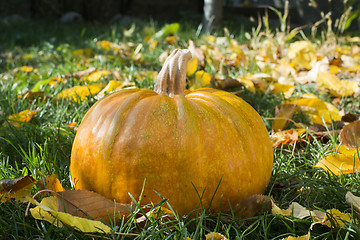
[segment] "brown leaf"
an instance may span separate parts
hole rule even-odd
[[[270,210],[272,205],[271,200],[268,196],[264,195],[257,194],[249,197],[244,200],[238,204],[235,205],[233,210],[236,217],[241,219],[246,218],[250,218],[256,216],[257,216],[263,212],[268,211]]]
[[[60,212],[65,212],[70,214],[74,216],[96,220],[102,220],[110,223],[110,218],[113,219],[115,212],[117,218],[119,215],[126,215],[130,214],[131,210],[131,205],[127,204],[116,203],[114,200],[108,199],[97,193],[89,191],[81,190],[68,190],[58,193],[57,198],[58,208]]]
[[[223,235],[219,233],[215,232],[212,232],[210,233],[205,236],[206,240],[228,240],[228,238],[227,238]]]
[[[75,76],[79,78],[83,77],[84,75],[88,75],[97,70],[95,69],[97,68],[91,67],[87,69],[82,71],[77,72],[70,74],[68,74],[64,77],[69,78],[71,78],[69,77]]]
[[[340,140],[344,146],[351,148],[356,148],[360,146],[360,120],[358,120],[353,122],[348,124],[349,125],[344,126],[340,133]]]
[[[359,120],[359,115],[357,114],[347,113],[341,117],[341,121],[346,122],[353,122],[357,120]]]
[[[20,199],[30,195],[31,193],[31,189],[33,188],[34,182],[35,180],[30,176],[26,176],[24,177],[12,179],[5,179],[0,181],[0,199],[1,201],[5,201],[11,199],[18,198]]]
[[[27,101],[31,103],[32,102],[35,100],[44,101],[48,99],[44,92],[40,91],[28,91],[21,95],[18,95],[18,98],[22,98],[27,100]]]
[[[189,40],[189,46],[188,48],[192,55],[192,56],[197,58],[199,62],[200,67],[201,66],[204,66],[205,62],[204,54],[202,49],[196,47],[193,41],[191,40]]]

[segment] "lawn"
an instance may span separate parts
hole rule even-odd
[[[138,23],[134,25],[108,25],[83,23],[65,24],[32,21],[20,23],[1,23],[0,48],[0,167],[1,192],[0,213],[0,239],[212,239],[258,239],[359,239],[359,202],[350,204],[346,197],[350,193],[360,197],[359,159],[356,144],[348,149],[349,143],[339,136],[346,125],[350,130],[342,135],[348,134],[350,139],[360,135],[356,127],[360,112],[359,90],[360,76],[360,39],[356,33],[345,33],[339,28],[329,28],[325,23],[316,29],[288,29],[284,20],[279,29],[272,29],[265,17],[261,24],[255,24],[253,28],[233,25],[210,36],[197,32],[197,26],[190,23],[184,24]],[[36,182],[31,191],[31,197],[42,188],[39,183],[54,173],[64,189],[72,189],[70,174],[70,162],[72,145],[79,125],[85,114],[95,102],[114,91],[133,87],[153,89],[156,77],[166,56],[174,49],[186,49],[193,43],[198,54],[198,62],[193,62],[187,75],[187,89],[192,90],[202,87],[219,88],[237,95],[250,104],[263,119],[273,143],[274,161],[271,180],[264,194],[273,204],[272,209],[262,209],[243,219],[236,217],[232,214],[210,214],[205,210],[195,217],[180,216],[158,217],[150,214],[145,221],[139,221],[139,215],[145,215],[147,210],[134,199],[134,212],[125,218],[117,217],[117,224],[110,225],[110,233],[88,233],[67,225],[58,227],[46,221],[35,219],[28,209],[29,203],[16,198],[8,199],[4,180],[31,176]],[[50,193],[36,195],[35,199],[39,201]],[[166,200],[155,206],[166,204]]]

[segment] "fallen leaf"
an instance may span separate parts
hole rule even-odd
[[[331,94],[336,97],[344,97],[351,96],[355,93],[359,91],[359,87],[357,82],[355,81],[341,80],[333,74],[326,72],[319,72],[317,79],[317,83],[319,84],[321,88],[328,89],[329,89]]]
[[[271,198],[269,198],[269,196],[257,194],[249,197],[234,206],[233,209],[234,216],[241,219],[254,217],[257,216],[262,213],[270,210],[272,202],[271,203]]]
[[[284,131],[279,131],[272,134],[271,137],[273,144],[274,147],[278,147],[282,145],[286,145],[295,144],[302,141],[301,136],[301,135],[306,133],[306,130],[302,128],[298,128],[300,129],[292,129]]]
[[[343,127],[340,133],[340,137],[339,139],[342,144],[343,145],[349,148],[359,148],[360,144],[360,120],[357,120],[348,124]]]
[[[162,29],[157,32],[154,36],[156,38],[165,37],[169,35],[171,35],[177,33],[180,27],[180,24],[178,23],[174,23],[170,24],[165,24],[162,28]]]
[[[352,218],[351,214],[347,213],[343,213],[341,212],[337,209],[331,209],[326,211],[324,218],[316,219],[319,221],[313,221],[315,222],[311,225],[310,229],[312,229],[314,225],[319,224],[324,225],[330,228],[339,227],[344,227],[347,225],[344,223],[348,223],[352,222]]]
[[[22,98],[27,100],[30,103],[34,102],[36,99],[36,101],[38,100],[40,101],[45,100],[48,98],[44,95],[46,94],[42,91],[28,91],[23,94],[18,96],[18,98]]]
[[[9,119],[9,123],[15,127],[19,127],[22,126],[23,123],[25,123],[29,122],[32,118],[39,110],[32,110],[29,109],[22,111],[18,113],[12,114],[14,115],[9,116],[8,121]]]
[[[57,174],[52,174],[47,176],[43,179],[38,180],[37,183],[39,187],[40,190],[42,190],[46,189],[51,190],[55,192],[60,192],[65,190],[58,179],[56,175]]]
[[[270,88],[271,92],[275,95],[279,97],[282,97],[282,95],[287,99],[291,97],[291,96],[295,90],[295,86],[293,85],[285,84],[275,83],[270,86]]]
[[[97,68],[91,67],[85,70],[80,71],[70,74],[68,74],[64,77],[69,78],[72,76],[75,76],[79,78],[81,78],[86,75],[88,75],[97,70],[95,69]]]
[[[278,130],[282,130],[287,126],[289,119],[292,119],[293,115],[294,114],[297,107],[293,104],[282,104],[278,106],[276,106],[275,113],[275,119],[272,124],[272,130],[273,132],[277,132]]]
[[[344,146],[340,146],[339,148],[338,146],[338,153],[333,154],[329,155],[324,158],[320,159],[320,161],[313,167],[321,168],[328,172],[331,172],[336,175],[344,174],[348,174],[360,171],[360,166],[359,157],[356,149],[349,149]]]
[[[25,72],[30,72],[34,71],[34,68],[30,66],[23,66],[22,65],[21,70]]]
[[[192,82],[190,88],[188,89],[193,90],[194,90],[198,88],[205,87],[209,85],[211,81],[212,77],[210,74],[202,70],[195,72],[195,81]]]
[[[35,219],[47,221],[57,227],[63,227],[63,224],[70,226],[82,232],[95,232],[108,234],[111,232],[111,228],[103,223],[99,221],[73,216],[71,214],[59,211],[58,206],[58,202],[57,197],[53,196],[42,199],[41,203],[39,203],[33,199],[28,200],[32,203],[38,206],[30,209],[30,213]]]
[[[111,80],[98,94],[98,96],[106,96],[104,95],[108,94],[113,91],[118,89],[120,87],[125,85],[120,81]]]
[[[301,236],[296,237],[290,236],[286,238],[281,239],[284,240],[309,240],[310,238],[310,231],[308,234]]]
[[[345,200],[347,204],[351,207],[353,207],[359,214],[360,212],[360,197],[354,195],[349,191],[348,191],[345,196]]]
[[[316,56],[316,51],[312,44],[313,43],[311,43],[307,41],[297,41],[291,44],[290,45],[288,51],[288,56],[291,62],[304,68],[310,70],[315,63],[317,59]]]
[[[94,57],[95,53],[94,52],[91,48],[88,48],[84,49],[78,49],[73,51],[72,54],[73,57],[81,57],[79,56],[88,57]]]
[[[228,240],[228,238],[227,238],[223,235],[219,233],[215,232],[212,232],[210,233],[205,236],[206,240]]]
[[[77,122],[72,122],[67,124],[66,123],[66,127],[74,131],[78,130],[77,129]]]
[[[0,202],[8,201],[11,199],[17,199],[23,202],[26,198],[27,197],[31,196],[31,191],[34,185],[35,180],[30,176],[24,176],[26,177],[22,177],[13,179],[6,179],[0,180]]]
[[[74,216],[85,218],[90,218],[94,220],[101,220],[106,222],[110,222],[110,217],[114,221],[114,217],[122,216],[130,214],[131,205],[127,204],[116,203],[115,201],[106,198],[101,195],[94,192],[82,190],[68,190],[57,193],[57,205],[60,212],[66,212]]]
[[[71,88],[65,89],[58,94],[57,97],[67,99],[76,102],[80,102],[85,100],[88,96],[97,94],[100,90],[101,91],[104,86],[104,84],[100,83],[96,84],[92,84],[80,86],[75,86]]]
[[[100,80],[101,78],[106,76],[110,74],[110,71],[104,70],[98,70],[91,72],[89,75],[84,77],[84,81],[89,82],[95,82]]]
[[[190,59],[187,65],[187,76],[190,76],[195,73],[198,67],[198,59],[196,57],[192,57],[194,58]]]

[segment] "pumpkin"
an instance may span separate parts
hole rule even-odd
[[[141,204],[157,203],[164,197],[178,214],[184,215],[201,206],[213,212],[218,212],[238,203],[251,195],[263,193],[269,182],[271,176],[273,160],[273,151],[266,127],[257,112],[242,99],[228,92],[209,88],[204,88],[185,93],[187,63],[191,58],[191,53],[187,50],[175,50],[166,60],[155,85],[155,91],[147,89],[123,89],[100,100],[91,107],[84,117],[77,131],[72,148],[70,169],[75,189],[91,190],[122,203],[132,203],[129,193],[137,200],[141,195]]]

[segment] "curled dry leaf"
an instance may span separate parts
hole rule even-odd
[[[2,202],[7,201],[11,199],[15,199],[15,198],[21,201],[25,201],[25,197],[31,196],[31,191],[34,185],[35,181],[33,177],[29,176],[24,177],[12,179],[5,179],[0,181],[0,201]]]
[[[298,41],[291,44],[290,45],[288,51],[288,56],[291,62],[306,69],[311,69],[314,64],[315,64],[317,59],[316,56],[316,51],[312,44],[310,42],[306,41]]]
[[[39,187],[40,190],[42,190],[46,189],[51,190],[55,192],[61,192],[65,190],[58,179],[56,175],[57,174],[52,174],[47,176],[43,179],[38,180],[37,183]]]
[[[353,122],[352,122],[344,126],[340,133],[340,140],[344,146],[348,147],[349,148],[359,148],[360,144],[360,120],[358,120]]]
[[[104,86],[104,84],[100,83],[96,84],[92,84],[81,86],[73,86],[75,87],[65,89],[58,94],[57,96],[58,98],[62,98],[76,102],[80,102],[85,100],[88,96],[93,95],[99,92]]]
[[[319,72],[316,82],[320,85],[320,87],[330,90],[330,92],[333,96],[338,97],[344,97],[351,96],[355,93],[358,92],[359,87],[357,82],[355,81],[341,80],[336,76],[333,74],[326,72]]]

